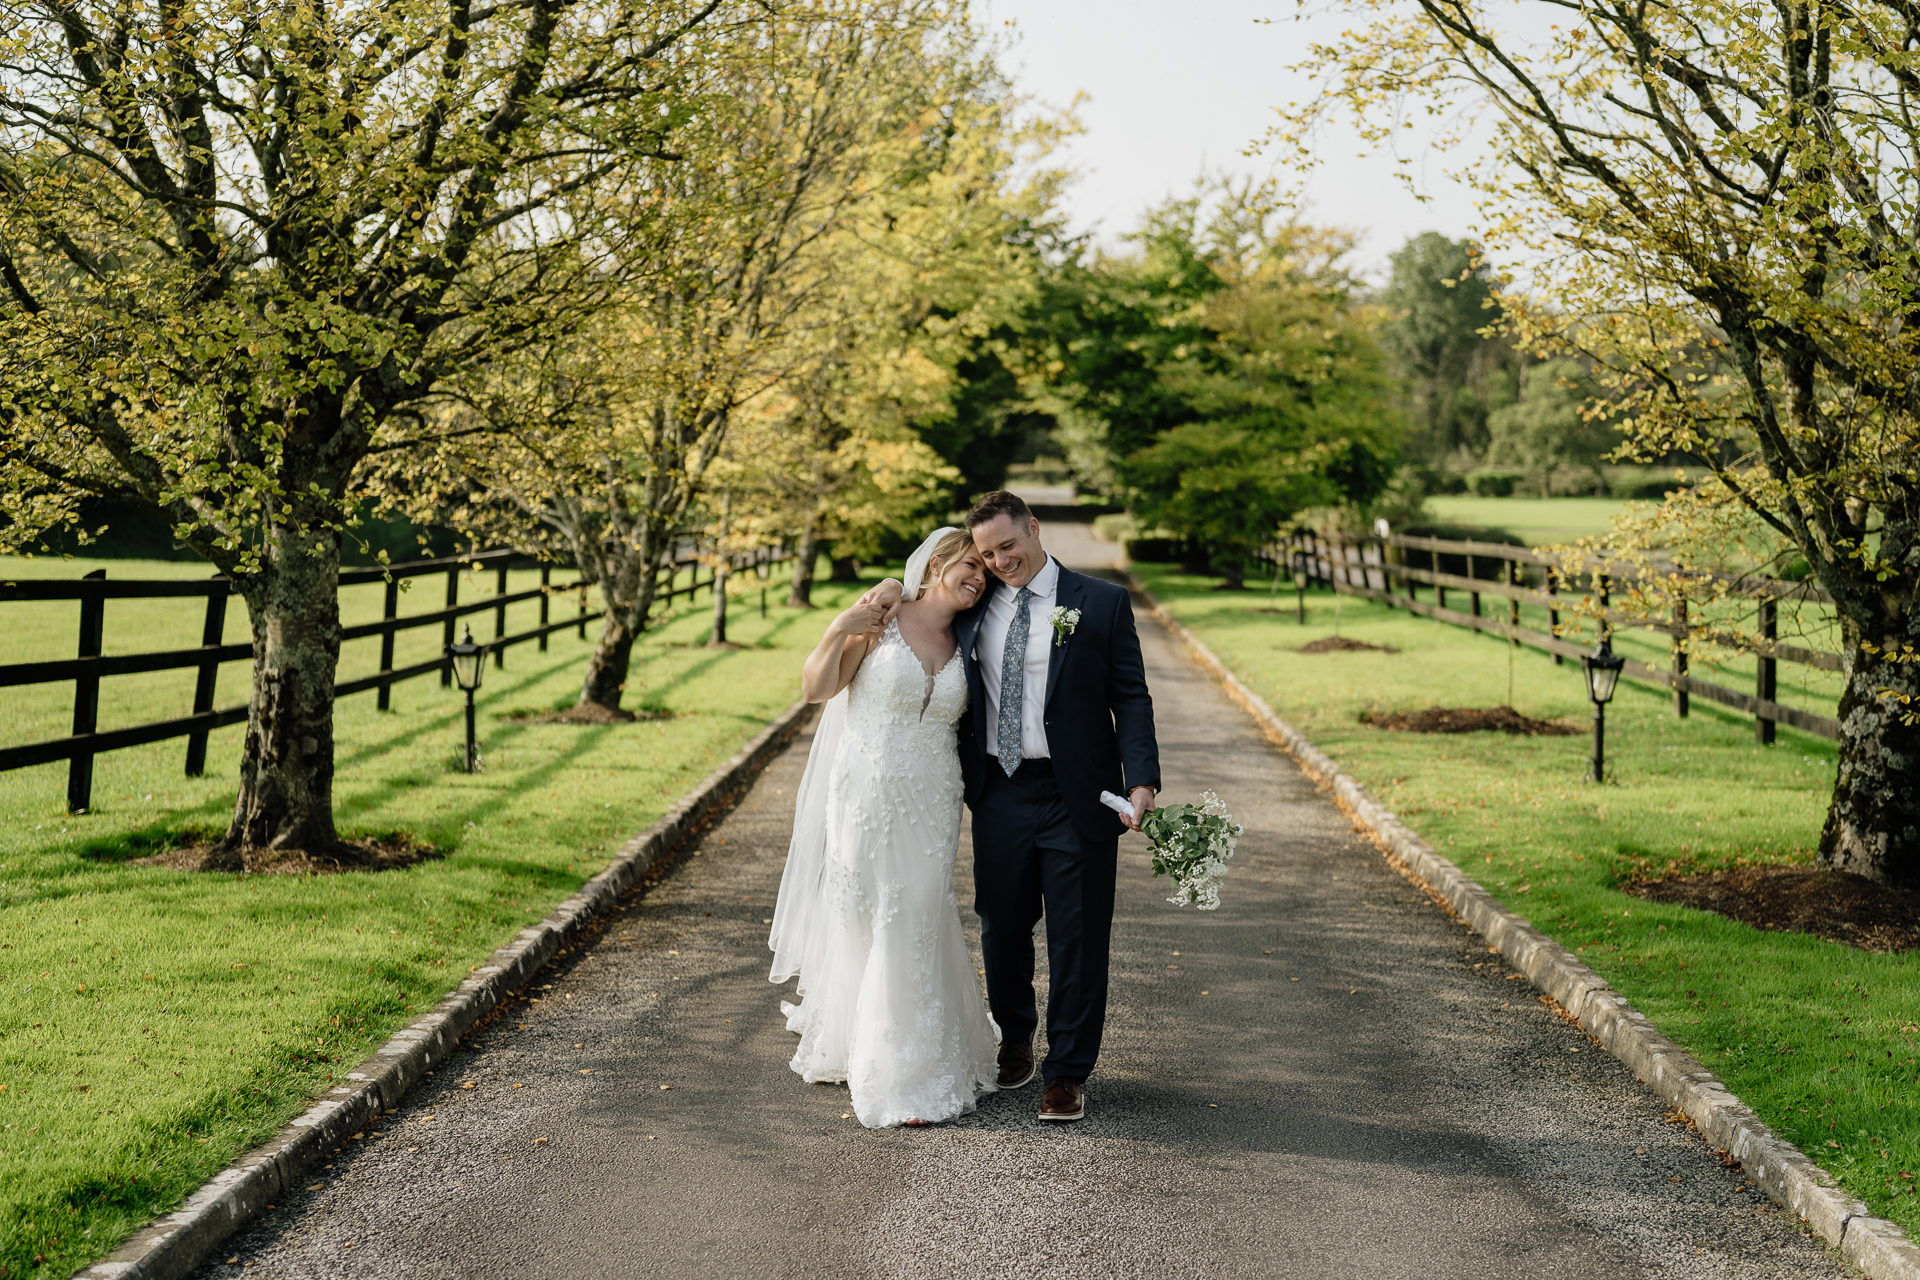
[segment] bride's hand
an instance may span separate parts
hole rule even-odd
[[[856,636],[876,634],[883,629],[887,619],[888,607],[877,601],[868,603],[863,596],[862,602],[857,602],[835,618],[830,626],[830,631],[842,636]]]
[[[882,626],[899,612],[899,605],[904,592],[903,584],[891,578],[886,578],[862,595],[857,603],[861,605],[877,604],[883,608]]]

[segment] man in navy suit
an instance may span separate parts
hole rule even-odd
[[[966,801],[973,813],[974,864],[989,1006],[1001,1030],[999,1086],[1021,1088],[1036,1075],[1033,929],[1045,913],[1050,974],[1042,1121],[1077,1121],[1085,1115],[1084,1082],[1095,1066],[1104,1027],[1119,834],[1150,811],[1160,778],[1151,702],[1128,593],[1115,584],[1067,570],[1043,550],[1039,522],[1018,495],[998,490],[979,499],[965,521],[998,585],[954,623],[969,686],[970,708],[958,726]],[[1103,789],[1128,796],[1134,810],[1121,818],[1098,801]]]

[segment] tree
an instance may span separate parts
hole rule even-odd
[[[1408,444],[1413,452],[1433,465],[1455,464],[1477,456],[1487,447],[1487,414],[1511,401],[1519,359],[1510,342],[1482,332],[1497,322],[1498,284],[1478,245],[1427,232],[1413,237],[1390,256],[1390,278],[1379,300],[1392,316],[1380,329],[1380,342],[1398,369],[1409,418],[1418,428]]]
[[[1051,206],[1058,176],[1043,165],[1058,128],[1046,118],[1020,123],[1005,87],[984,63],[967,73],[971,86],[944,111],[948,120],[936,147],[918,147],[909,174],[846,223],[827,250],[835,263],[835,284],[817,293],[781,360],[783,381],[743,414],[724,465],[727,486],[751,494],[749,536],[790,539],[796,550],[789,605],[809,608],[816,556],[825,548],[837,564],[877,555],[885,541],[924,532],[923,512],[971,493],[983,450],[976,423],[957,423],[983,366],[1000,366],[1005,339],[1033,299],[1036,262],[1024,231]],[[1027,159],[1016,181],[1016,160]]]
[[[1067,238],[1051,225],[1036,228],[1041,261],[1037,294],[1005,356],[1019,393],[1002,402],[1009,414],[1034,413],[1047,424],[1082,489],[1117,497],[1126,492],[1118,463],[1192,417],[1192,407],[1160,376],[1162,367],[1199,348],[1210,336],[1195,316],[1194,306],[1222,285],[1198,240],[1206,195],[1198,192],[1149,210],[1139,229],[1124,238],[1129,250],[1115,255],[1092,248],[1085,237]]]
[[[563,340],[476,375],[456,387],[446,420],[479,452],[450,451],[430,479],[413,484],[413,503],[446,511],[459,527],[541,553],[570,555],[598,585],[607,610],[576,709],[581,719],[619,718],[632,647],[648,623],[662,566],[702,520],[699,504],[744,407],[783,392],[803,404],[831,392],[833,378],[816,378],[807,394],[794,390],[841,341],[840,324],[872,324],[895,304],[891,294],[853,293],[853,282],[872,279],[848,255],[882,251],[890,222],[912,205],[911,190],[939,172],[950,142],[977,122],[969,104],[986,72],[965,16],[924,0],[848,1],[800,7],[769,22],[752,58],[733,67],[725,86],[725,124],[702,135],[706,146],[668,174],[634,211],[653,227],[648,269],[628,284],[602,327],[588,338]],[[743,531],[756,527],[750,487],[741,487],[731,522]]]
[[[1838,775],[1818,854],[1821,866],[1903,886],[1920,883],[1920,579],[1920,169],[1920,124],[1912,114],[1912,13],[1906,5],[1751,4],[1712,0],[1676,7],[1599,0],[1573,8],[1541,2],[1538,12],[1568,24],[1532,47],[1496,33],[1480,0],[1380,2],[1373,25],[1312,55],[1331,82],[1329,99],[1293,114],[1291,138],[1304,145],[1316,111],[1344,102],[1380,137],[1394,126],[1392,107],[1412,98],[1433,109],[1465,96],[1488,109],[1498,150],[1477,177],[1495,212],[1494,245],[1535,252],[1536,305],[1514,315],[1515,333],[1532,349],[1556,349],[1592,362],[1622,415],[1629,443],[1649,457],[1687,451],[1712,465],[1712,480],[1667,499],[1664,522],[1681,569],[1707,568],[1757,539],[1762,557],[1800,556],[1829,596],[1848,657]],[[1647,589],[1685,597],[1714,579],[1685,571]]]
[[[1592,405],[1595,389],[1580,362],[1564,358],[1549,361],[1525,370],[1524,390],[1519,400],[1487,416],[1488,444],[1486,455],[1489,466],[1512,466],[1538,485],[1542,498],[1550,497],[1553,476],[1565,468],[1588,468],[1598,475],[1599,464],[1621,441],[1604,410]]]
[[[356,0],[319,8],[236,0],[153,4],[32,1],[7,5],[8,92],[0,101],[0,401],[9,441],[0,462],[6,546],[23,545],[92,496],[158,511],[182,541],[233,578],[252,619],[256,662],[238,798],[224,846],[334,851],[332,686],[342,637],[334,589],[343,527],[360,504],[367,459],[433,450],[446,436],[419,408],[438,386],[581,324],[624,285],[647,189],[688,132],[725,105],[706,96],[722,34],[751,16],[726,0],[667,0],[638,8],[609,0],[551,0],[473,7],[460,0]]]
[[[1175,348],[1157,373],[1167,399],[1185,406],[1187,419],[1124,458],[1119,471],[1133,489],[1133,510],[1144,524],[1169,530],[1202,546],[1233,588],[1239,586],[1253,554],[1276,536],[1282,523],[1308,505],[1366,501],[1385,486],[1398,441],[1374,331],[1378,314],[1358,304],[1354,282],[1338,264],[1351,247],[1348,239],[1281,217],[1264,186],[1217,186],[1204,222],[1199,201],[1178,202],[1176,219],[1160,219],[1163,238],[1171,225],[1184,225],[1189,259],[1212,278],[1180,318],[1200,336]]]

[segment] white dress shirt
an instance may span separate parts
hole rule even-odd
[[[1023,759],[1050,758],[1043,717],[1051,650],[1055,638],[1049,615],[1055,606],[1060,567],[1050,554],[1045,565],[1026,585],[1033,597],[1028,603],[1029,623],[1024,672],[1021,754]],[[982,670],[987,706],[984,728],[985,749],[988,755],[998,756],[999,703],[1005,643],[1016,610],[1018,589],[999,581],[988,602],[976,635],[975,656]]]

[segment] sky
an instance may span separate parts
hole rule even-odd
[[[1273,106],[1304,96],[1311,85],[1285,68],[1303,55],[1309,34],[1320,39],[1337,33],[1336,24],[1295,22],[1293,0],[1201,0],[1179,5],[1155,0],[979,0],[981,17],[1004,35],[1010,20],[1015,40],[1003,63],[1022,90],[1059,107],[1086,93],[1078,112],[1086,131],[1067,146],[1065,159],[1080,175],[1067,197],[1071,223],[1110,244],[1134,225],[1143,209],[1175,193],[1186,193],[1204,170],[1263,176],[1274,169],[1271,154],[1250,158],[1240,154],[1274,122]],[[1386,157],[1358,155],[1363,145],[1350,133],[1334,132],[1320,141],[1321,164],[1306,186],[1308,220],[1361,233],[1355,265],[1375,279],[1383,278],[1386,255],[1415,233],[1434,229],[1456,238],[1469,235],[1476,218],[1468,193],[1444,177],[1445,160],[1431,156],[1417,165],[1429,203],[1419,202],[1401,185]]]

